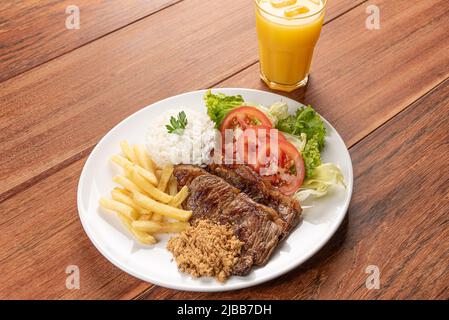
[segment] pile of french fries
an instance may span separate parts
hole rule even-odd
[[[100,198],[100,205],[104,210],[115,212],[126,227],[141,244],[153,244],[157,242],[154,235],[160,233],[173,233],[180,232],[186,228],[192,212],[181,209],[180,206],[188,195],[188,189],[185,185],[178,193],[177,181],[173,176],[173,166],[169,165],[159,169],[152,160],[143,145],[136,145],[132,146],[126,141],[122,141],[120,145],[123,155],[115,155],[111,157],[112,161],[123,169],[124,174],[113,177],[113,181],[119,185],[111,191],[111,199],[105,198]]]

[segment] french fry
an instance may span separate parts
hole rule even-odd
[[[111,196],[113,200],[120,202],[131,207],[135,210],[138,210],[138,206],[134,203],[133,199],[127,195],[126,195],[115,189],[114,188],[111,192]]]
[[[111,191],[111,196],[113,200],[120,202],[131,207],[135,210],[140,214],[148,214],[151,212],[146,209],[140,207],[136,204],[132,198],[132,195],[128,195],[124,193],[123,193],[116,188]]]
[[[156,239],[151,235],[147,233],[134,229],[132,225],[132,221],[128,219],[125,216],[119,215],[119,217],[125,226],[135,237],[141,243],[150,245],[156,243]]]
[[[154,174],[155,166],[152,160],[146,151],[143,145],[134,145],[133,150],[138,162],[140,166]]]
[[[160,233],[178,233],[183,231],[187,228],[188,224],[189,223],[183,222],[167,222],[163,224],[162,223],[161,229],[157,232]]]
[[[151,221],[132,221],[132,227],[136,230],[144,232],[153,233],[177,233],[185,230],[188,224],[185,222],[167,222],[162,224]]]
[[[177,187],[177,183],[176,179],[172,176],[169,181],[168,186],[168,194],[172,196],[175,196],[177,193],[178,192]]]
[[[132,170],[130,174],[130,178],[133,183],[138,186],[138,188],[142,190],[154,199],[163,203],[169,203],[172,199],[173,197],[161,191],[154,186],[143,178],[136,170]]]
[[[154,236],[150,235],[150,234],[139,231],[136,230],[132,228],[131,231],[133,234],[138,240],[140,242],[144,244],[151,245],[156,243],[157,242]]]
[[[135,171],[140,175],[150,182],[151,184],[156,185],[158,184],[156,176],[151,172],[147,170],[146,170],[138,165],[133,164],[130,162],[126,162],[123,167],[126,173],[128,174],[132,171],[134,170]]]
[[[158,183],[156,176],[151,172],[142,168],[142,167],[136,165],[135,168],[137,172],[152,184],[155,185],[159,184]]]
[[[122,167],[125,171],[129,171],[129,167],[132,166],[137,170],[140,175],[141,175],[151,183],[156,186],[158,183],[157,179],[153,172],[149,171],[138,165],[132,163],[132,162],[125,158],[119,155],[115,155],[111,157],[112,161]]]
[[[139,221],[150,221],[152,217],[153,214],[151,213],[147,214],[144,214],[139,217]]]
[[[125,164],[130,163],[128,164],[132,164],[133,163],[126,158],[120,155],[114,155],[110,157],[111,161],[115,163],[121,167],[124,168]]]
[[[115,188],[111,190],[114,190],[116,192],[120,192],[122,194],[131,198],[133,197],[133,193],[132,192],[127,190],[123,188],[115,187]]]
[[[156,222],[162,222],[162,221],[164,217],[159,214],[155,213],[156,214],[153,214],[152,220]],[[168,187],[171,187],[170,186],[170,181],[172,181],[176,184],[174,186],[177,190],[178,188],[178,186],[175,180],[174,182],[174,179],[170,179],[174,177],[172,175],[169,179],[168,183]],[[172,186],[172,188],[173,190],[170,190],[170,188],[167,189],[169,189],[168,192],[169,195],[174,196],[176,195],[176,191],[173,191],[174,190]],[[174,200],[172,198],[172,200],[170,202]],[[161,179],[160,181],[162,181]],[[173,186],[173,183],[172,184]]]
[[[177,183],[173,176],[171,176],[168,183],[168,189],[169,193],[171,196],[175,196],[177,193]],[[157,222],[161,222],[163,217],[164,216],[162,216],[158,214],[154,214],[152,218],[153,221]],[[172,206],[179,207],[179,205],[178,205],[174,205]],[[173,202],[173,198],[172,201],[169,203]]]
[[[153,233],[157,233],[162,228],[160,224],[153,221],[133,221],[132,223],[132,227],[136,230],[143,232]]]
[[[192,212],[176,208],[156,201],[146,196],[141,193],[134,193],[133,197],[137,204],[142,207],[146,208],[154,213],[162,215],[171,218],[181,221],[188,221],[192,214]]]
[[[105,209],[113,211],[121,214],[129,219],[133,220],[138,218],[140,216],[139,215],[136,210],[129,206],[120,202],[114,200],[108,199],[102,197],[101,199],[100,197],[100,206]]]
[[[162,170],[160,169],[156,169],[155,171],[155,175],[158,180],[159,181],[161,177],[162,173]]]
[[[134,165],[132,164],[125,164],[124,168],[123,166],[125,177],[126,177],[132,181],[132,177],[131,179],[134,169]]]
[[[121,167],[126,170],[127,170],[127,166],[129,169],[129,166],[134,166],[139,173],[141,175],[146,179],[152,183],[152,184],[157,185],[157,181],[156,177],[153,172],[145,169],[143,167],[133,163],[126,158],[121,156],[121,155],[116,154],[111,157],[112,162],[119,165]]]
[[[126,189],[132,193],[139,193],[143,191],[133,182],[127,178],[123,176],[114,176],[112,180]]]
[[[161,175],[157,188],[162,191],[165,191],[170,178],[172,176],[173,170],[174,169],[173,165],[166,165],[162,170]]]
[[[154,213],[152,217],[152,220],[155,222],[161,222],[163,217],[163,216],[157,213]]]
[[[129,191],[123,188],[116,187],[115,186],[113,190],[116,192],[122,193],[124,195],[128,196],[132,198],[132,193]]]
[[[187,197],[189,193],[188,187],[186,186],[184,186],[173,198],[170,202],[169,205],[170,205],[174,207],[179,207],[184,201]]]
[[[122,223],[126,228],[127,229],[132,233],[132,221],[135,221],[125,216],[120,213],[117,213],[117,215]]]
[[[177,182],[173,175],[173,166],[157,167],[143,145],[131,145],[126,141],[120,141],[120,147],[123,155],[115,155],[111,157],[112,161],[124,169],[124,175],[116,175],[112,180],[121,186],[114,188],[111,192],[112,199],[100,198],[100,208],[115,212],[125,226],[138,242],[145,244],[156,244],[156,238],[151,234],[158,233],[173,233],[183,231],[189,224],[185,222],[190,219],[192,212],[178,208],[188,195],[187,187],[183,188],[178,192]]]
[[[125,140],[120,142],[120,146],[123,153],[126,157],[130,161],[133,163],[137,163],[137,160],[133,150],[129,144],[128,141]]]

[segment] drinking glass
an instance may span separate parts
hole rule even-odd
[[[314,49],[320,35],[324,17],[327,0],[255,0],[256,10],[256,26],[258,38],[260,69],[260,78],[272,89],[290,92],[307,84]]]

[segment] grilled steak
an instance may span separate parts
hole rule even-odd
[[[201,175],[204,175],[209,173],[200,167],[192,165],[176,165],[174,169],[173,175],[177,178],[178,187],[182,187],[186,185],[189,185],[192,181],[192,180]]]
[[[247,195],[215,175],[210,174],[204,170],[195,166],[181,165],[175,167],[174,174],[180,185],[188,185],[190,190],[188,199],[186,200],[185,207],[193,212],[191,223],[194,223],[202,219],[209,219],[221,224],[229,224],[238,239],[244,243],[238,261],[234,267],[233,274],[240,275],[246,275],[253,265],[265,265],[279,241],[286,227],[285,222],[279,218],[278,214],[275,210],[254,201]]]
[[[223,165],[212,164],[208,166],[208,170],[212,173],[220,177],[249,196],[255,201],[274,209],[279,213],[281,217],[286,223],[286,228],[284,229],[283,236],[287,236],[292,229],[299,223],[302,210],[298,201],[287,196],[275,189],[268,183],[263,180],[259,175],[250,168],[244,165],[235,165],[231,167]]]

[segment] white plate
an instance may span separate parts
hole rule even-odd
[[[179,272],[171,255],[165,248],[169,235],[165,235],[153,248],[137,244],[123,227],[115,216],[102,212],[98,205],[100,196],[108,196],[114,185],[111,179],[119,171],[109,160],[110,156],[119,152],[119,141],[127,140],[131,143],[144,143],[148,125],[152,119],[169,108],[181,107],[205,111],[203,97],[205,90],[179,95],[160,101],[142,109],[121,122],[102,138],[90,155],[85,164],[79,181],[77,201],[80,218],[85,231],[98,250],[111,262],[124,271],[142,280],[173,289],[193,291],[221,291],[239,289],[259,284],[279,276],[295,268],[312,256],[328,241],[337,229],[345,216],[352,195],[353,179],[352,163],[345,144],[335,129],[324,119],[327,130],[326,145],[322,155],[324,162],[333,162],[341,167],[348,189],[336,188],[333,193],[314,202],[313,208],[305,209],[302,222],[276,250],[267,265],[253,269],[246,277],[232,276],[226,283],[221,284],[211,278],[196,279]],[[246,89],[217,89],[217,91],[230,95],[241,94],[245,100],[268,106],[277,101],[287,101],[292,112],[302,105],[295,101],[269,92]]]

